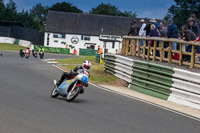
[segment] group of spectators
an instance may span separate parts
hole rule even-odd
[[[158,23],[155,19],[150,19],[149,22],[145,23],[145,20],[143,19],[140,20],[140,27],[134,19],[129,30],[128,35],[134,36],[147,37],[159,37],[172,38],[181,39],[187,41],[195,41],[199,36],[200,38],[200,26],[197,21],[196,16],[195,14],[191,14],[188,19],[185,25],[182,26],[181,31],[182,32],[178,32],[178,28],[176,24],[174,24],[172,18],[169,18],[167,21],[167,25],[165,25],[161,22],[162,23]],[[185,51],[190,52],[191,52],[191,45],[189,45],[185,44]],[[146,41],[146,46],[150,45],[153,46],[155,42],[151,41]],[[177,50],[177,46],[175,42],[172,42],[172,48],[173,50]],[[195,47],[195,52],[198,53],[200,53],[200,47],[198,46]],[[169,43],[168,42],[164,42],[164,48],[168,48],[169,47]],[[183,60],[190,60],[190,56],[183,56]],[[177,54],[174,56],[173,54],[172,58],[177,59],[178,59]],[[143,46],[144,40],[141,40],[141,41],[140,45]],[[169,53],[165,52],[165,58],[167,58],[168,54]],[[159,51],[156,51],[156,56],[159,56]],[[159,46],[159,42],[155,45]]]

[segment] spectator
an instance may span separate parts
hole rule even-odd
[[[118,50],[116,48],[116,54],[115,52],[116,56],[118,54]]]
[[[146,35],[146,31],[144,30],[146,26],[146,24],[144,20],[145,19],[141,19],[140,21],[142,25],[141,26],[139,32],[139,36],[141,37],[145,37]],[[141,46],[143,46],[143,44],[144,40],[141,40]]]
[[[188,19],[188,29],[192,30],[196,35],[197,37],[199,34],[199,30],[198,32],[199,28],[196,24],[195,26],[195,19],[191,17]]]
[[[167,37],[167,27],[163,27],[165,26],[162,24],[160,24],[159,27],[160,33],[160,37],[168,38]],[[169,43],[168,42],[164,42],[164,48],[168,48],[169,47]],[[167,58],[168,58],[168,52],[165,51],[164,54],[165,52],[164,57]]]
[[[139,28],[137,24],[136,25],[136,20],[132,20],[134,21],[131,23],[131,26],[128,33],[129,36],[138,36],[139,30]]]
[[[151,26],[151,30],[149,35],[151,36],[149,37],[159,37],[159,32],[157,28],[156,30],[156,27],[153,23]],[[160,54],[158,50],[156,50],[156,56],[160,56]],[[150,44],[152,46],[154,46],[154,41],[150,41],[149,45]],[[159,41],[157,41],[156,47],[160,46],[159,45]]]
[[[176,25],[174,24],[172,19],[170,17],[167,21],[167,22],[169,25],[167,28],[167,37],[170,38],[178,38],[178,29]],[[176,47],[176,43],[174,42],[172,42],[172,49],[174,50],[178,49]]]
[[[197,37],[200,33],[200,26],[198,22],[195,14],[193,13],[189,15],[191,16],[190,17],[194,19],[195,20],[194,25],[195,26],[197,26],[198,32],[198,33]]]
[[[149,22],[145,27],[144,29],[146,32],[146,37],[148,37],[150,33],[151,29],[151,26],[153,23],[150,19]]]
[[[157,22],[155,18],[153,18],[152,20],[151,18],[151,23],[152,21],[155,26],[157,30],[159,26],[159,23]]]
[[[195,41],[195,40],[197,37],[193,31],[189,29],[188,28],[186,25],[183,25],[182,28],[183,36],[183,40],[188,41]],[[189,52],[191,52],[191,49],[192,45],[187,45],[186,47],[186,51]],[[188,60],[187,61],[191,59],[191,57],[189,56],[184,55],[183,58],[184,61]]]

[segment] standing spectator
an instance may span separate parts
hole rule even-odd
[[[128,33],[129,36],[138,36],[139,30],[139,28],[137,24],[136,25],[136,20],[132,20],[134,21],[131,23],[131,26]]]
[[[176,25],[174,24],[172,19],[170,17],[167,21],[167,22],[169,25],[167,28],[167,34],[168,38],[177,38],[178,40],[178,29]],[[174,50],[178,49],[176,47],[176,43],[174,42],[172,42],[172,49]]]
[[[194,19],[195,20],[194,25],[195,26],[197,26],[198,32],[198,33],[197,37],[200,33],[200,26],[198,22],[195,14],[193,13],[189,15],[191,16],[190,17]]]
[[[183,36],[183,40],[188,41],[195,41],[195,40],[197,37],[193,31],[189,29],[188,28],[186,25],[183,25],[182,28]],[[188,52],[191,52],[191,49],[192,45],[188,45],[186,48],[187,53]],[[183,60],[186,60],[184,61],[189,60],[192,58],[189,56],[183,56]]]
[[[156,27],[153,23],[151,26],[151,30],[149,35],[151,36],[149,37],[159,37],[159,33],[157,28],[156,30]],[[156,50],[156,56],[160,56],[160,54],[158,50]],[[154,45],[154,41],[149,41],[152,43],[150,43],[153,47]],[[159,45],[159,41],[157,41],[156,47],[160,46]]]
[[[167,27],[163,27],[165,26],[162,24],[160,24],[159,27],[160,33],[160,37],[168,38],[167,37]],[[168,48],[169,47],[169,43],[168,42],[164,42],[164,48]],[[165,51],[164,53],[165,53],[164,57],[167,58],[168,58],[168,52]]]
[[[153,23],[150,19],[149,22],[145,27],[144,29],[146,32],[146,37],[148,37],[150,33],[151,29],[151,26]]]
[[[141,26],[139,32],[139,36],[141,37],[145,37],[146,35],[146,31],[144,30],[146,26],[146,24],[144,20],[145,19],[141,19],[140,21],[142,25]],[[141,46],[143,46],[143,44],[144,40],[141,40]]]
[[[151,18],[151,23],[152,21],[155,26],[157,30],[159,26],[159,23],[157,22],[155,18],[153,18],[152,20]]]
[[[199,30],[198,32],[199,28],[196,24],[195,26],[195,19],[191,17],[188,19],[188,29],[192,30],[196,35],[197,37],[199,34]]]
[[[188,20],[188,29],[189,29],[195,33],[198,38],[199,35],[199,27],[197,23],[193,17],[190,17]],[[198,46],[194,47],[196,48],[196,52],[200,53],[200,47]]]

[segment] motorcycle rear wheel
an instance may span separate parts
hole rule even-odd
[[[66,97],[66,101],[70,102],[76,98],[79,94],[82,88],[81,87],[77,87],[75,88],[73,89],[75,90],[70,90]]]
[[[51,92],[51,97],[53,98],[57,98],[55,97],[59,96],[59,94],[57,90],[56,85]]]

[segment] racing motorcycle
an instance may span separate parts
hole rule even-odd
[[[30,57],[30,53],[25,53],[26,60],[27,59]]]
[[[33,57],[37,58],[37,52],[35,51],[32,52]]]
[[[43,59],[44,53],[45,52],[41,51],[39,53],[40,58]]]
[[[71,76],[71,78],[69,79],[64,80],[61,84],[61,85],[57,87],[57,82],[58,81],[54,80],[54,87],[51,93],[51,97],[54,98],[55,98],[60,95],[61,96],[66,97],[66,101],[70,102],[76,98],[81,92],[82,94],[84,90],[84,86],[87,87],[88,85],[88,79],[89,75],[88,71],[84,70],[85,69],[81,69],[77,71],[78,75],[76,76]]]

